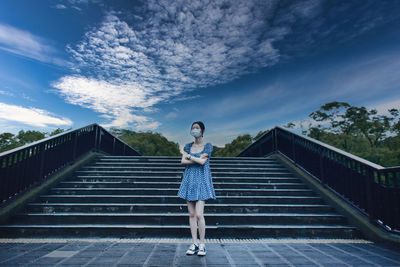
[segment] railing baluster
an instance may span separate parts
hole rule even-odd
[[[400,167],[385,168],[373,163],[308,137],[300,136],[285,129],[279,127],[275,127],[246,148],[237,156],[264,156],[278,151],[295,164],[301,167],[322,184],[333,190],[345,200],[368,216],[372,222],[381,221],[386,230],[395,231],[400,234],[400,207],[397,206],[400,201]],[[270,150],[267,149],[267,143],[262,141],[267,137],[271,138]],[[359,192],[362,188],[365,192]],[[263,155],[259,152],[264,151]]]
[[[90,151],[101,151],[111,154],[117,154],[121,152],[116,149],[117,145],[122,145],[125,154],[129,151],[131,155],[135,155],[140,156],[140,154],[122,141],[108,132],[97,124],[93,124],[88,126],[56,135],[6,152],[0,153],[0,204],[4,205],[12,198],[34,185],[70,164],[74,162],[77,158]],[[102,135],[104,135],[104,147],[102,140]],[[111,143],[112,145],[106,145]]]

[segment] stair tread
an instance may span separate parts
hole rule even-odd
[[[182,175],[183,174],[178,174],[174,172],[172,172],[176,175],[170,176],[141,176],[131,175],[127,176],[121,175],[116,176],[98,175],[94,176],[92,175],[84,175],[86,176],[80,175],[76,176],[77,178],[88,179],[88,178],[93,179],[105,178],[110,179],[130,178],[133,179],[138,178],[161,179],[166,179],[177,178],[181,179]],[[296,179],[300,181],[301,181],[300,178],[296,177],[283,177],[279,176],[275,177],[273,176],[263,177],[241,176],[223,176],[213,175],[213,179],[257,179],[261,180],[274,179],[278,179],[282,180],[289,179]]]
[[[184,217],[188,216],[186,212],[178,213],[174,212],[168,213],[146,213],[140,212],[130,213],[126,212],[122,213],[102,212],[95,212],[91,213],[81,212],[62,212],[40,213],[31,212],[29,213],[20,213],[16,215],[23,216],[129,216],[133,217],[140,216],[151,216],[164,217],[177,216]],[[249,216],[256,216],[283,217],[299,217],[303,216],[310,217],[343,217],[342,215],[335,213],[205,213],[205,217],[212,216],[223,216],[228,217]]]
[[[104,196],[111,197],[160,197],[174,197],[178,198],[178,196],[172,195],[41,195],[41,197],[106,197]],[[302,198],[315,198],[320,199],[320,197],[314,196],[219,196],[216,198],[293,198],[297,199]]]
[[[147,182],[141,181],[128,182],[118,181],[90,181],[92,182],[86,181],[62,181],[64,182],[60,182],[60,184],[104,184],[102,183],[109,184],[167,184],[165,185],[172,184],[181,184],[181,182],[157,182],[151,181]],[[238,182],[213,182],[214,185],[280,185],[278,186],[287,185],[298,185],[298,183],[258,183]]]
[[[14,227],[19,228],[25,227],[46,228],[90,228],[88,227],[97,228],[161,228],[189,228],[189,225],[161,225],[139,224],[53,224],[44,225],[38,224],[16,224],[14,225],[0,225],[0,228],[10,228]],[[263,224],[261,225],[257,224],[245,225],[226,225],[220,224],[218,225],[207,225],[206,228],[208,229],[223,228],[256,228],[263,229],[261,228],[270,229],[291,229],[289,228],[298,229],[343,229],[356,229],[355,227],[347,225],[283,225],[267,225]]]
[[[277,166],[279,167],[283,167],[282,165],[276,162],[261,162],[263,163],[257,162],[252,163],[250,162],[245,162],[227,163],[223,163],[210,161],[210,166],[235,166],[242,167],[247,165],[265,167],[273,167]],[[152,165],[156,165],[177,166],[184,166],[179,162],[166,162],[162,163],[158,162],[147,162],[136,161],[132,162],[96,162],[92,164],[99,165],[134,165],[141,164],[150,166]],[[91,167],[95,167],[97,166],[89,165]]]
[[[162,206],[186,206],[186,203],[184,204],[166,203],[168,204],[160,203],[46,203],[41,202],[37,203],[28,203],[28,205],[36,206],[50,206],[48,205],[57,206],[57,205],[64,206],[75,206],[79,205],[84,206],[84,205],[95,206],[157,206],[155,207]],[[211,204],[207,204],[207,207],[330,207],[329,205],[317,204],[263,204],[263,203],[255,205],[256,204],[217,204],[213,203]]]
[[[185,166],[176,165],[176,166],[169,167],[159,166],[148,167],[144,166],[86,166],[82,168],[85,169],[129,169],[139,169],[141,170],[145,168],[150,170],[167,169],[180,169],[184,170]],[[237,165],[235,166],[237,167],[215,166],[211,166],[209,167],[213,170],[226,169],[239,170],[254,170],[258,168],[250,167],[245,167]],[[266,170],[287,170],[287,169],[280,166],[279,167],[263,166],[263,167],[259,169]]]
[[[66,190],[83,191],[104,190],[113,190],[117,191],[121,190],[134,191],[146,191],[150,190],[155,191],[175,191],[179,189],[177,188],[128,188],[120,187],[116,188],[106,187],[95,187],[91,188],[51,188],[51,190]],[[309,189],[239,189],[236,188],[232,189],[215,189],[215,191],[252,191],[257,192],[268,191],[266,192],[275,191],[280,191],[285,192],[283,191],[296,192],[309,192],[313,190]]]

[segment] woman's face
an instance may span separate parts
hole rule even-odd
[[[200,132],[202,136],[203,132],[199,124],[196,123],[192,125],[191,130],[198,129]]]
[[[194,129],[199,129],[201,132],[201,130],[200,126],[196,123],[197,124],[193,124],[191,129],[193,130]]]

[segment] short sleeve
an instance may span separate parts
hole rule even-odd
[[[205,146],[204,151],[204,153],[207,153],[209,157],[210,157],[213,150],[213,145],[212,147],[211,143],[207,143]]]
[[[190,143],[186,144],[183,150],[187,153],[190,154]]]

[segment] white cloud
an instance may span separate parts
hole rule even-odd
[[[64,9],[68,8],[64,5],[62,4],[59,4],[55,5],[55,8],[60,9]]]
[[[378,114],[387,115],[391,114],[387,111],[394,108],[400,110],[400,98],[395,100],[391,100],[384,102],[376,103],[372,105],[368,105],[367,109],[376,109],[378,112]]]
[[[51,46],[47,44],[49,42],[44,39],[34,35],[27,31],[21,30],[12,26],[4,24],[0,24],[0,50],[33,59],[43,62],[49,63],[61,66],[65,66],[69,64],[65,60],[55,57],[56,50]]]
[[[177,117],[179,115],[175,112],[170,112],[166,114],[165,117],[167,119],[173,119]]]
[[[153,130],[159,126],[159,124],[144,116],[136,115],[132,113],[132,108],[141,109],[145,111],[156,103],[162,99],[158,96],[153,96],[152,92],[149,92],[138,83],[132,82],[121,84],[115,84],[102,80],[92,79],[79,76],[65,76],[57,82],[53,83],[53,87],[57,88],[59,93],[65,98],[67,102],[73,104],[89,108],[97,112],[102,113],[104,118],[111,119],[111,122],[103,124],[104,127],[127,127],[132,123],[136,129],[144,130],[146,129]]]
[[[40,109],[30,107],[28,108],[20,106],[7,104],[0,102],[0,119],[4,121],[10,121],[17,122],[37,127],[49,127],[49,125],[68,126],[72,125],[72,121],[67,118],[57,116],[47,111]]]
[[[68,50],[76,61],[75,71],[81,76],[67,76],[52,84],[68,102],[106,114],[113,121],[106,125],[125,126],[132,122],[138,128],[141,124],[155,126],[159,124],[154,122],[143,122],[143,116],[134,115],[163,101],[176,102],[195,98],[199,95],[189,96],[183,93],[199,88],[229,82],[244,74],[255,71],[259,68],[274,65],[279,61],[280,53],[273,45],[274,41],[281,40],[289,33],[280,27],[271,26],[266,17],[271,17],[277,7],[273,2],[267,3],[254,1],[231,4],[220,1],[211,2],[208,6],[202,2],[148,1],[145,7],[146,11],[139,21],[135,16],[133,22],[128,19],[123,19],[125,13],[109,13],[99,27],[90,30],[78,45],[68,46]]]
[[[0,90],[0,94],[3,95],[10,96],[14,96],[14,94],[10,92],[2,90]]]
[[[67,49],[76,62],[74,69],[79,76],[67,76],[54,83],[54,87],[60,90],[61,95],[70,103],[95,110],[111,121],[106,125],[119,126],[132,124],[136,127],[147,125],[154,127],[159,124],[141,114],[162,102],[173,102],[186,100],[192,97],[187,93],[200,88],[230,82],[241,76],[276,64],[283,58],[290,56],[288,52],[303,50],[304,46],[315,44],[324,36],[335,38],[334,27],[326,27],[330,22],[323,18],[323,0],[301,0],[282,3],[277,0],[231,1],[160,1],[148,0],[139,8],[140,16],[133,11],[108,12],[101,23],[87,32],[79,44],[69,45]],[[80,1],[70,0],[69,4],[89,3],[89,1]],[[341,8],[350,11],[352,5]],[[342,11],[332,10],[333,15]],[[367,13],[370,18],[375,13]],[[93,89],[85,89],[82,84]],[[294,35],[295,42],[289,38]],[[322,34],[321,27],[325,27]]]

